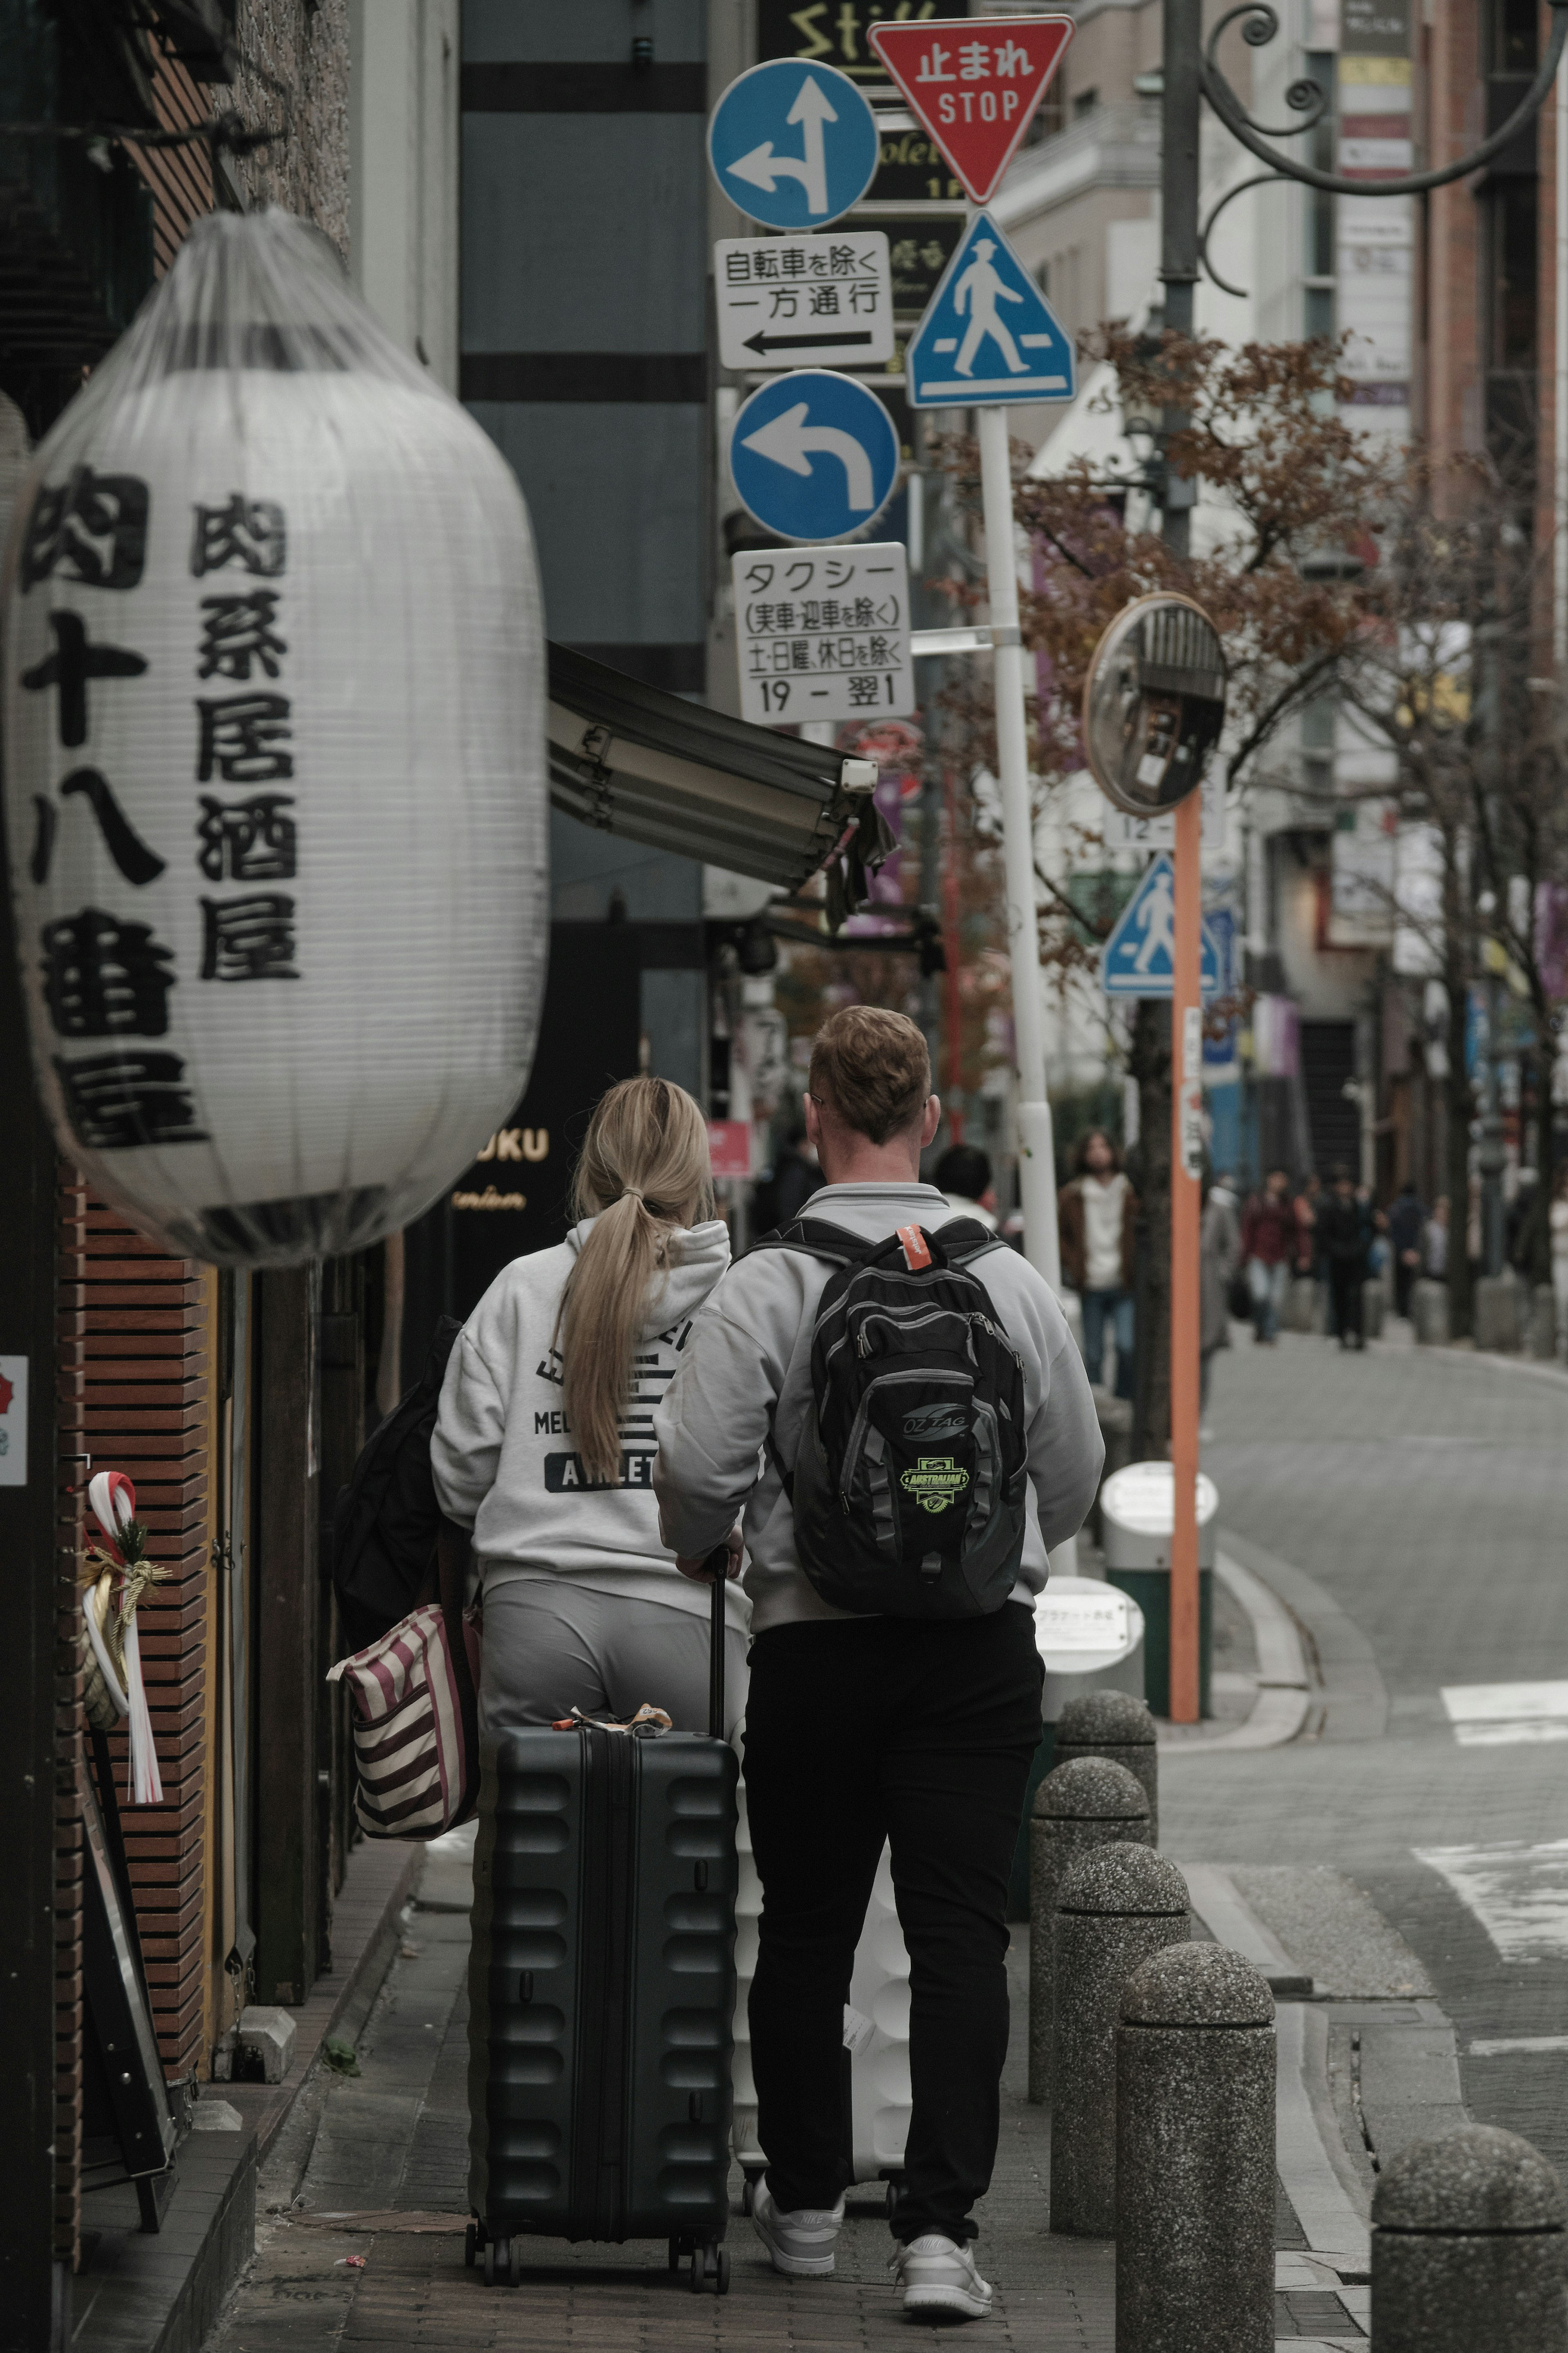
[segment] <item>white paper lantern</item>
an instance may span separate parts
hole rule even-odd
[[[479,426],[395,344],[351,290],[318,233],[278,211],[201,222],[128,334],[38,448],[17,501],[1,580],[8,860],[36,1062],[61,1148],[143,1231],[215,1262],[281,1265],[363,1245],[418,1216],[466,1165],[521,1093],[532,1053],[547,945],[545,683],[541,603],[527,512],[515,477]]]

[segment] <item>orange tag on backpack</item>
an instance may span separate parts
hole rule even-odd
[[[902,1248],[908,1268],[912,1271],[920,1271],[932,1264],[931,1250],[921,1229],[916,1224],[897,1229],[897,1237]]]

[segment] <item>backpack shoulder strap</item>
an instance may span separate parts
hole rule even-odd
[[[1009,1247],[1001,1232],[991,1230],[975,1219],[956,1219],[933,1230],[950,1265],[967,1267],[977,1259],[996,1250]]]
[[[742,1253],[742,1259],[763,1250],[796,1250],[839,1265],[855,1265],[883,1245],[867,1242],[826,1220],[799,1218],[786,1227],[758,1238]]]

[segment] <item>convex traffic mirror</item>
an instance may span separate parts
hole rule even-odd
[[[1132,602],[1108,627],[1091,659],[1084,692],[1083,730],[1089,765],[1102,791],[1119,809],[1140,818],[1164,813],[1195,788],[1224,726],[1226,670],[1217,631],[1201,607],[1183,596],[1157,594]]]

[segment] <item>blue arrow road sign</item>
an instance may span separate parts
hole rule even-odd
[[[1076,384],[1072,343],[990,213],[981,211],[958,246],[908,348],[905,364],[909,398],[915,406],[960,406],[984,403],[1059,401],[1072,398]]]
[[[1174,876],[1172,857],[1163,852],[1149,867],[1100,952],[1100,982],[1107,996],[1143,998],[1167,997],[1172,994],[1174,911]],[[1220,960],[1215,937],[1205,918],[1202,924],[1200,993],[1205,997],[1218,995],[1221,986]]]
[[[731,84],[715,107],[709,127],[709,157],[722,193],[748,216],[774,228],[796,230],[825,226],[849,209],[865,193],[879,161],[879,138],[872,108],[858,89],[838,69],[776,58],[751,69]]]
[[[869,523],[892,492],[899,467],[899,439],[888,409],[857,379],[823,370],[800,370],[764,385],[742,406],[731,429],[729,455],[734,486],[747,512],[765,529],[791,541],[819,543],[843,539]]]

